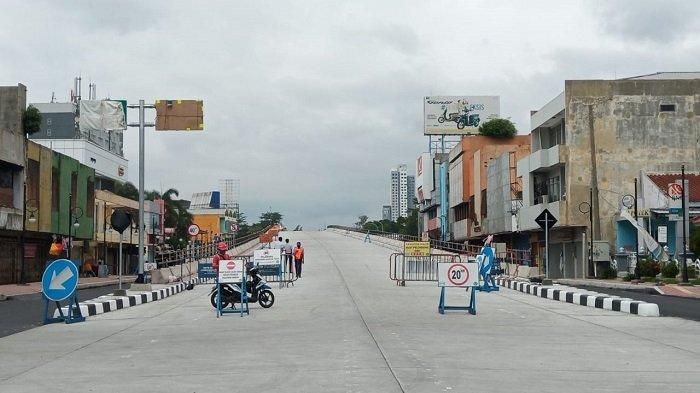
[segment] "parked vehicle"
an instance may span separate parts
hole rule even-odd
[[[270,286],[261,276],[257,267],[248,268],[248,280],[246,284],[246,289],[249,302],[253,303],[258,302],[262,308],[269,308],[273,306],[275,298]],[[237,284],[221,284],[221,304],[222,308],[230,307],[235,307],[235,304],[241,302],[241,287]],[[210,300],[213,307],[217,307],[218,286],[215,285],[210,292]]]
[[[462,130],[465,126],[468,127],[478,127],[479,123],[480,123],[480,119],[478,114],[469,114],[469,112],[464,112],[466,113],[461,114],[457,120],[457,128]]]

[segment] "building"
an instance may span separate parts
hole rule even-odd
[[[20,84],[16,86],[0,86],[0,284],[19,281],[20,269],[20,234],[22,233],[24,212],[23,208],[25,168],[25,155],[26,143],[22,119],[26,104],[27,88]]]
[[[64,103],[55,102],[45,103],[32,103],[42,114],[42,119],[40,131],[31,135],[30,139],[53,150],[69,156],[77,160],[81,163],[95,169],[98,189],[113,189],[113,181],[126,181],[128,177],[128,160],[124,159],[123,148],[123,131],[119,130],[106,131],[94,130],[87,132],[81,132],[78,126],[78,113],[79,101]]]
[[[391,205],[384,205],[382,208],[382,220],[387,220],[391,221],[392,218],[391,213]]]
[[[407,202],[407,207],[408,211],[413,210],[415,207],[415,177],[412,175],[408,175],[407,178],[406,196]]]
[[[447,163],[448,155],[443,153],[423,153],[417,158],[416,165],[415,192],[418,203],[419,216],[419,228],[421,228],[421,236],[425,239],[429,238],[434,239],[446,238],[447,232],[446,225],[447,214],[442,214],[447,211],[447,197],[448,193],[447,174]]]
[[[551,277],[579,277],[601,272],[608,264],[622,231],[631,230],[625,225],[618,225],[623,197],[634,194],[636,177],[639,182],[642,172],[678,172],[683,163],[689,173],[699,169],[700,146],[697,142],[700,131],[700,73],[659,73],[650,75],[614,80],[566,80],[563,92],[541,108],[531,113],[531,154],[517,162],[517,173],[522,179],[523,200],[517,214],[518,229],[528,236],[534,264],[540,267],[540,272]],[[549,266],[543,266],[545,246],[544,235],[534,220],[546,208],[559,221],[550,232],[548,257]],[[594,263],[589,263],[586,242],[595,239]],[[592,232],[589,223],[591,217],[593,222]]]
[[[510,191],[517,183],[515,168],[516,160],[530,153],[530,136],[521,135],[510,138],[497,138],[479,135],[466,137],[450,151],[448,158],[449,166],[449,190],[448,205],[449,209],[448,220],[450,224],[449,239],[461,242],[468,240],[478,242],[486,235],[510,231],[511,227],[505,225],[504,215],[511,210],[508,206],[513,198]],[[497,182],[493,181],[489,184],[489,168],[502,176]],[[489,210],[488,195],[492,198],[491,206],[494,210]]]
[[[408,189],[408,178],[406,165],[400,165],[397,167],[391,169],[391,193],[390,197],[391,203],[391,217],[392,221],[396,221],[400,217],[407,217],[408,215],[409,198]]]

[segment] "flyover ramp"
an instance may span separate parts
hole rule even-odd
[[[19,392],[67,391],[72,390],[156,392],[281,391],[292,392],[433,392],[479,390],[494,392],[507,392],[533,390],[550,392],[607,391],[694,391],[700,382],[700,344],[697,339],[700,323],[673,318],[645,318],[556,302],[511,291],[478,294],[477,315],[455,312],[442,316],[437,313],[438,289],[434,283],[410,283],[400,288],[387,278],[388,260],[392,250],[326,231],[322,232],[287,232],[281,236],[302,242],[307,254],[302,277],[290,288],[273,288],[277,300],[270,310],[251,305],[251,316],[226,315],[217,319],[208,299],[209,284],[157,302],[97,316],[81,324],[44,326],[0,339],[0,391]],[[450,303],[467,302],[466,291],[455,289],[449,292]]]

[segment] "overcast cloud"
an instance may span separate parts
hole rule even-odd
[[[159,98],[196,98],[205,100],[205,129],[202,133],[147,132],[146,188],[177,188],[185,199],[193,192],[217,189],[219,178],[241,178],[241,209],[251,220],[270,208],[283,213],[287,226],[304,225],[305,229],[316,229],[325,224],[351,224],[360,213],[377,219],[389,198],[389,168],[403,162],[412,170],[415,157],[428,146],[422,134],[422,97],[426,95],[501,95],[501,115],[513,119],[522,134],[528,132],[530,110],[538,108],[562,91],[565,79],[617,78],[660,71],[700,71],[700,10],[695,1],[600,1],[572,2],[550,1],[351,1],[197,2],[161,1],[4,2],[0,20],[0,85],[27,84],[30,102],[47,102],[54,90],[59,100],[66,101],[74,75],[97,83],[98,96],[150,102]],[[129,130],[124,144],[132,182],[138,183],[138,132]]]

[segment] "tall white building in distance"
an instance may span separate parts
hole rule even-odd
[[[391,169],[391,194],[390,198],[391,204],[391,217],[392,221],[396,221],[400,217],[408,217],[408,210],[413,207],[413,202],[414,192],[413,187],[408,186],[414,184],[414,177],[407,174],[407,168],[405,164]]]

